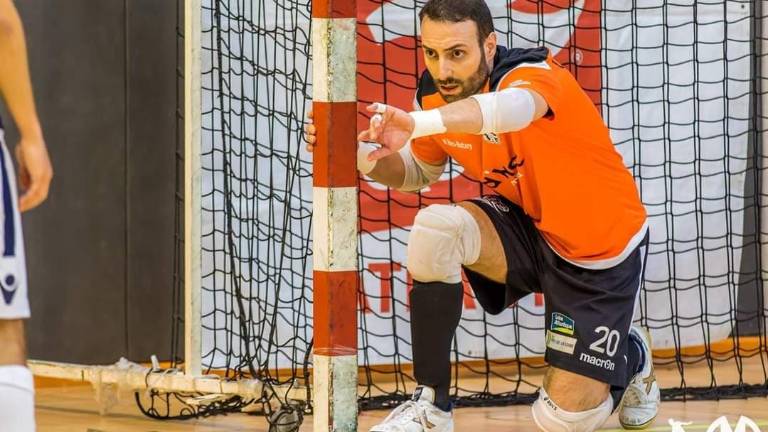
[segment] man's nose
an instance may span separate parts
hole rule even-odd
[[[444,81],[450,79],[453,75],[452,70],[452,66],[450,62],[443,59],[441,59],[439,63],[439,80]]]

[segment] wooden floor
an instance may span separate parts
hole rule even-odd
[[[37,414],[38,430],[42,432],[80,431],[85,432],[116,432],[203,431],[207,432],[234,431],[265,432],[269,429],[266,420],[260,415],[235,414],[204,419],[181,421],[157,421],[144,417],[136,407],[131,394],[124,394],[118,404],[106,415],[99,415],[99,407],[95,401],[93,388],[85,385],[66,385],[46,383],[41,381],[37,389]],[[749,417],[757,423],[763,431],[768,432],[768,398],[754,398],[753,399],[704,402],[674,402],[664,403],[651,431],[670,431],[668,420],[694,422],[685,428],[686,432],[706,431],[712,421],[723,415],[727,415],[732,425],[743,415]],[[506,431],[537,431],[531,419],[530,408],[525,406],[494,408],[465,408],[456,410],[456,431],[466,431],[470,430],[487,432]],[[703,364],[686,368],[686,381],[703,386],[709,378],[709,369]],[[745,382],[752,382],[764,376],[763,366],[758,359],[746,362],[743,366]],[[386,415],[386,411],[370,411],[361,413],[359,420],[359,430],[366,431]],[[662,368],[656,370],[661,384],[666,387],[679,385],[679,374],[675,368]],[[722,368],[717,374],[719,384],[734,383],[739,378],[733,367]],[[607,431],[620,429],[615,415],[602,428]],[[307,417],[300,431],[307,432],[312,431],[312,419]],[[539,379],[534,375],[532,381]]]

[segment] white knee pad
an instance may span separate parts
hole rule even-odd
[[[407,251],[407,262],[408,270],[415,280],[422,282],[437,282],[456,283],[461,282],[461,266],[473,264],[479,258],[481,241],[479,226],[470,213],[462,207],[453,205],[439,205],[435,204],[418,211],[409,237]]]
[[[613,399],[610,394],[602,404],[595,408],[586,411],[576,412],[572,412],[566,411],[557,406],[549,397],[545,390],[542,387],[539,391],[539,397],[534,403],[532,407],[533,418],[540,430],[544,432],[592,432],[604,424],[611,414],[613,409]]]

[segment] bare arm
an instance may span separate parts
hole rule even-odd
[[[12,0],[0,0],[0,92],[19,130],[21,138],[16,150],[19,169],[19,182],[23,193],[19,201],[19,207],[21,211],[32,209],[44,201],[47,197],[53,172],[35,106],[29,73],[26,46],[22,23]]]
[[[406,178],[406,166],[400,151],[414,134],[416,123],[412,114],[400,109],[382,104],[375,103],[367,107],[368,112],[377,113],[372,116],[368,129],[358,135],[358,141],[379,143],[381,147],[367,154],[368,161],[377,161],[373,169],[366,174],[376,181],[387,186],[398,189],[404,186]],[[460,133],[479,134],[483,127],[483,114],[479,104],[473,97],[451,103],[439,108],[440,121],[443,128],[439,133]],[[545,115],[549,108],[543,97],[534,91],[525,89],[533,98],[533,118],[538,119]],[[308,151],[312,152],[316,144],[316,129],[312,122],[312,113],[309,112],[309,121],[305,129]],[[436,166],[435,176],[429,180],[434,181],[442,168]],[[425,112],[412,113],[417,116]]]
[[[0,60],[0,91],[15,122],[22,136],[29,137],[43,137],[35,106],[28,68],[27,52],[24,33],[21,21],[12,0],[0,0]]]
[[[431,111],[425,111],[410,113],[391,106],[375,103],[365,108],[372,113],[378,113],[371,118],[369,129],[363,132],[358,136],[358,140],[374,142],[381,144],[381,148],[372,152],[369,156],[371,160],[378,160],[398,152],[413,136],[425,136],[440,133],[458,133],[479,134],[483,127],[483,115],[479,103],[473,98],[469,98],[451,103],[439,108],[440,130],[433,130],[434,122],[428,119]],[[533,115],[534,120],[541,118],[546,114],[549,108],[544,98],[535,91],[524,89],[532,96],[534,104]],[[415,117],[427,120],[420,124],[418,131]]]
[[[394,153],[376,161],[376,166],[367,175],[377,182],[391,188],[398,189],[403,185],[405,178],[405,166],[402,157],[399,153]]]

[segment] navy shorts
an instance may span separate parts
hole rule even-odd
[[[24,247],[20,212],[19,214],[15,174],[10,153],[4,144],[4,133],[0,127],[0,319],[24,319],[30,317],[30,310],[27,292],[27,280]]]
[[[550,365],[618,387],[626,387],[630,379],[627,365],[628,335],[642,278],[648,242],[648,235],[626,259],[614,267],[601,270],[586,269],[564,260],[550,248],[530,219],[520,207],[498,195],[491,195],[469,201],[481,208],[489,217],[498,232],[504,248],[508,270],[505,284],[496,283],[465,267],[464,271],[479,303],[491,314],[498,314],[521,298],[532,293],[543,293],[545,300],[545,316],[546,360]]]

